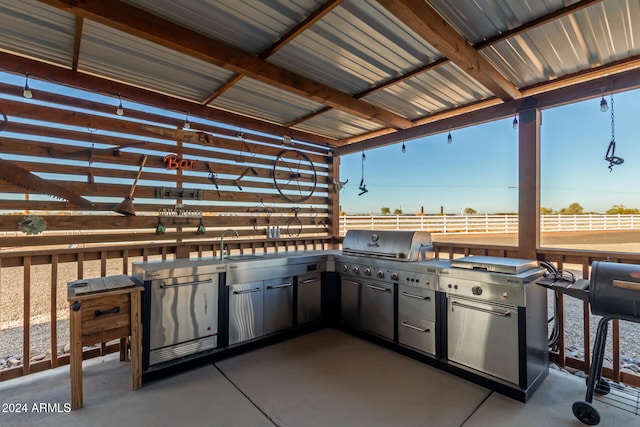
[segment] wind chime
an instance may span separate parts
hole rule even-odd
[[[610,97],[611,109],[611,140],[609,145],[604,159],[610,163],[608,167],[611,173],[614,166],[619,165],[623,163],[624,159],[615,155],[615,150],[616,146],[615,139],[615,125],[614,110],[614,106],[613,93]]]
[[[362,155],[361,166],[361,179],[359,187],[360,193],[357,195],[361,196],[366,193],[368,192],[368,191],[364,182],[364,163],[366,159],[365,153],[363,151]]]

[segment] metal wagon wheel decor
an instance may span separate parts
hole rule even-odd
[[[296,203],[305,201],[314,193],[317,183],[317,176],[314,164],[306,154],[297,150],[285,149],[279,153],[274,162],[272,172],[274,185],[279,193],[285,200]]]

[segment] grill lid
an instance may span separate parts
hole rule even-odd
[[[538,262],[534,260],[530,260],[513,258],[508,258],[488,256],[471,256],[452,260],[451,261],[451,268],[461,268],[473,270],[511,274],[517,274],[530,269],[538,267]]]
[[[423,231],[367,230],[348,230],[344,238],[342,253],[345,255],[350,255],[389,259],[412,262],[421,259],[427,259],[427,252],[434,251],[430,232]]]

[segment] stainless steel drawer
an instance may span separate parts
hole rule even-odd
[[[435,337],[436,333],[435,328],[435,322],[426,320],[401,313],[399,313],[398,320],[398,342],[405,345],[435,356]]]
[[[399,293],[398,298],[398,309],[399,313],[412,316],[426,320],[435,321],[435,291],[427,289],[403,285],[399,285],[398,289]]]

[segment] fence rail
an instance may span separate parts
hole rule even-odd
[[[490,215],[450,215],[446,216],[436,215],[431,216],[423,215],[346,215],[340,216],[340,232],[343,236],[349,229],[423,230],[435,233],[516,233],[518,229],[518,215]],[[585,215],[540,215],[540,225],[543,232],[606,230],[625,230],[640,229],[640,215],[605,215],[587,214]]]

